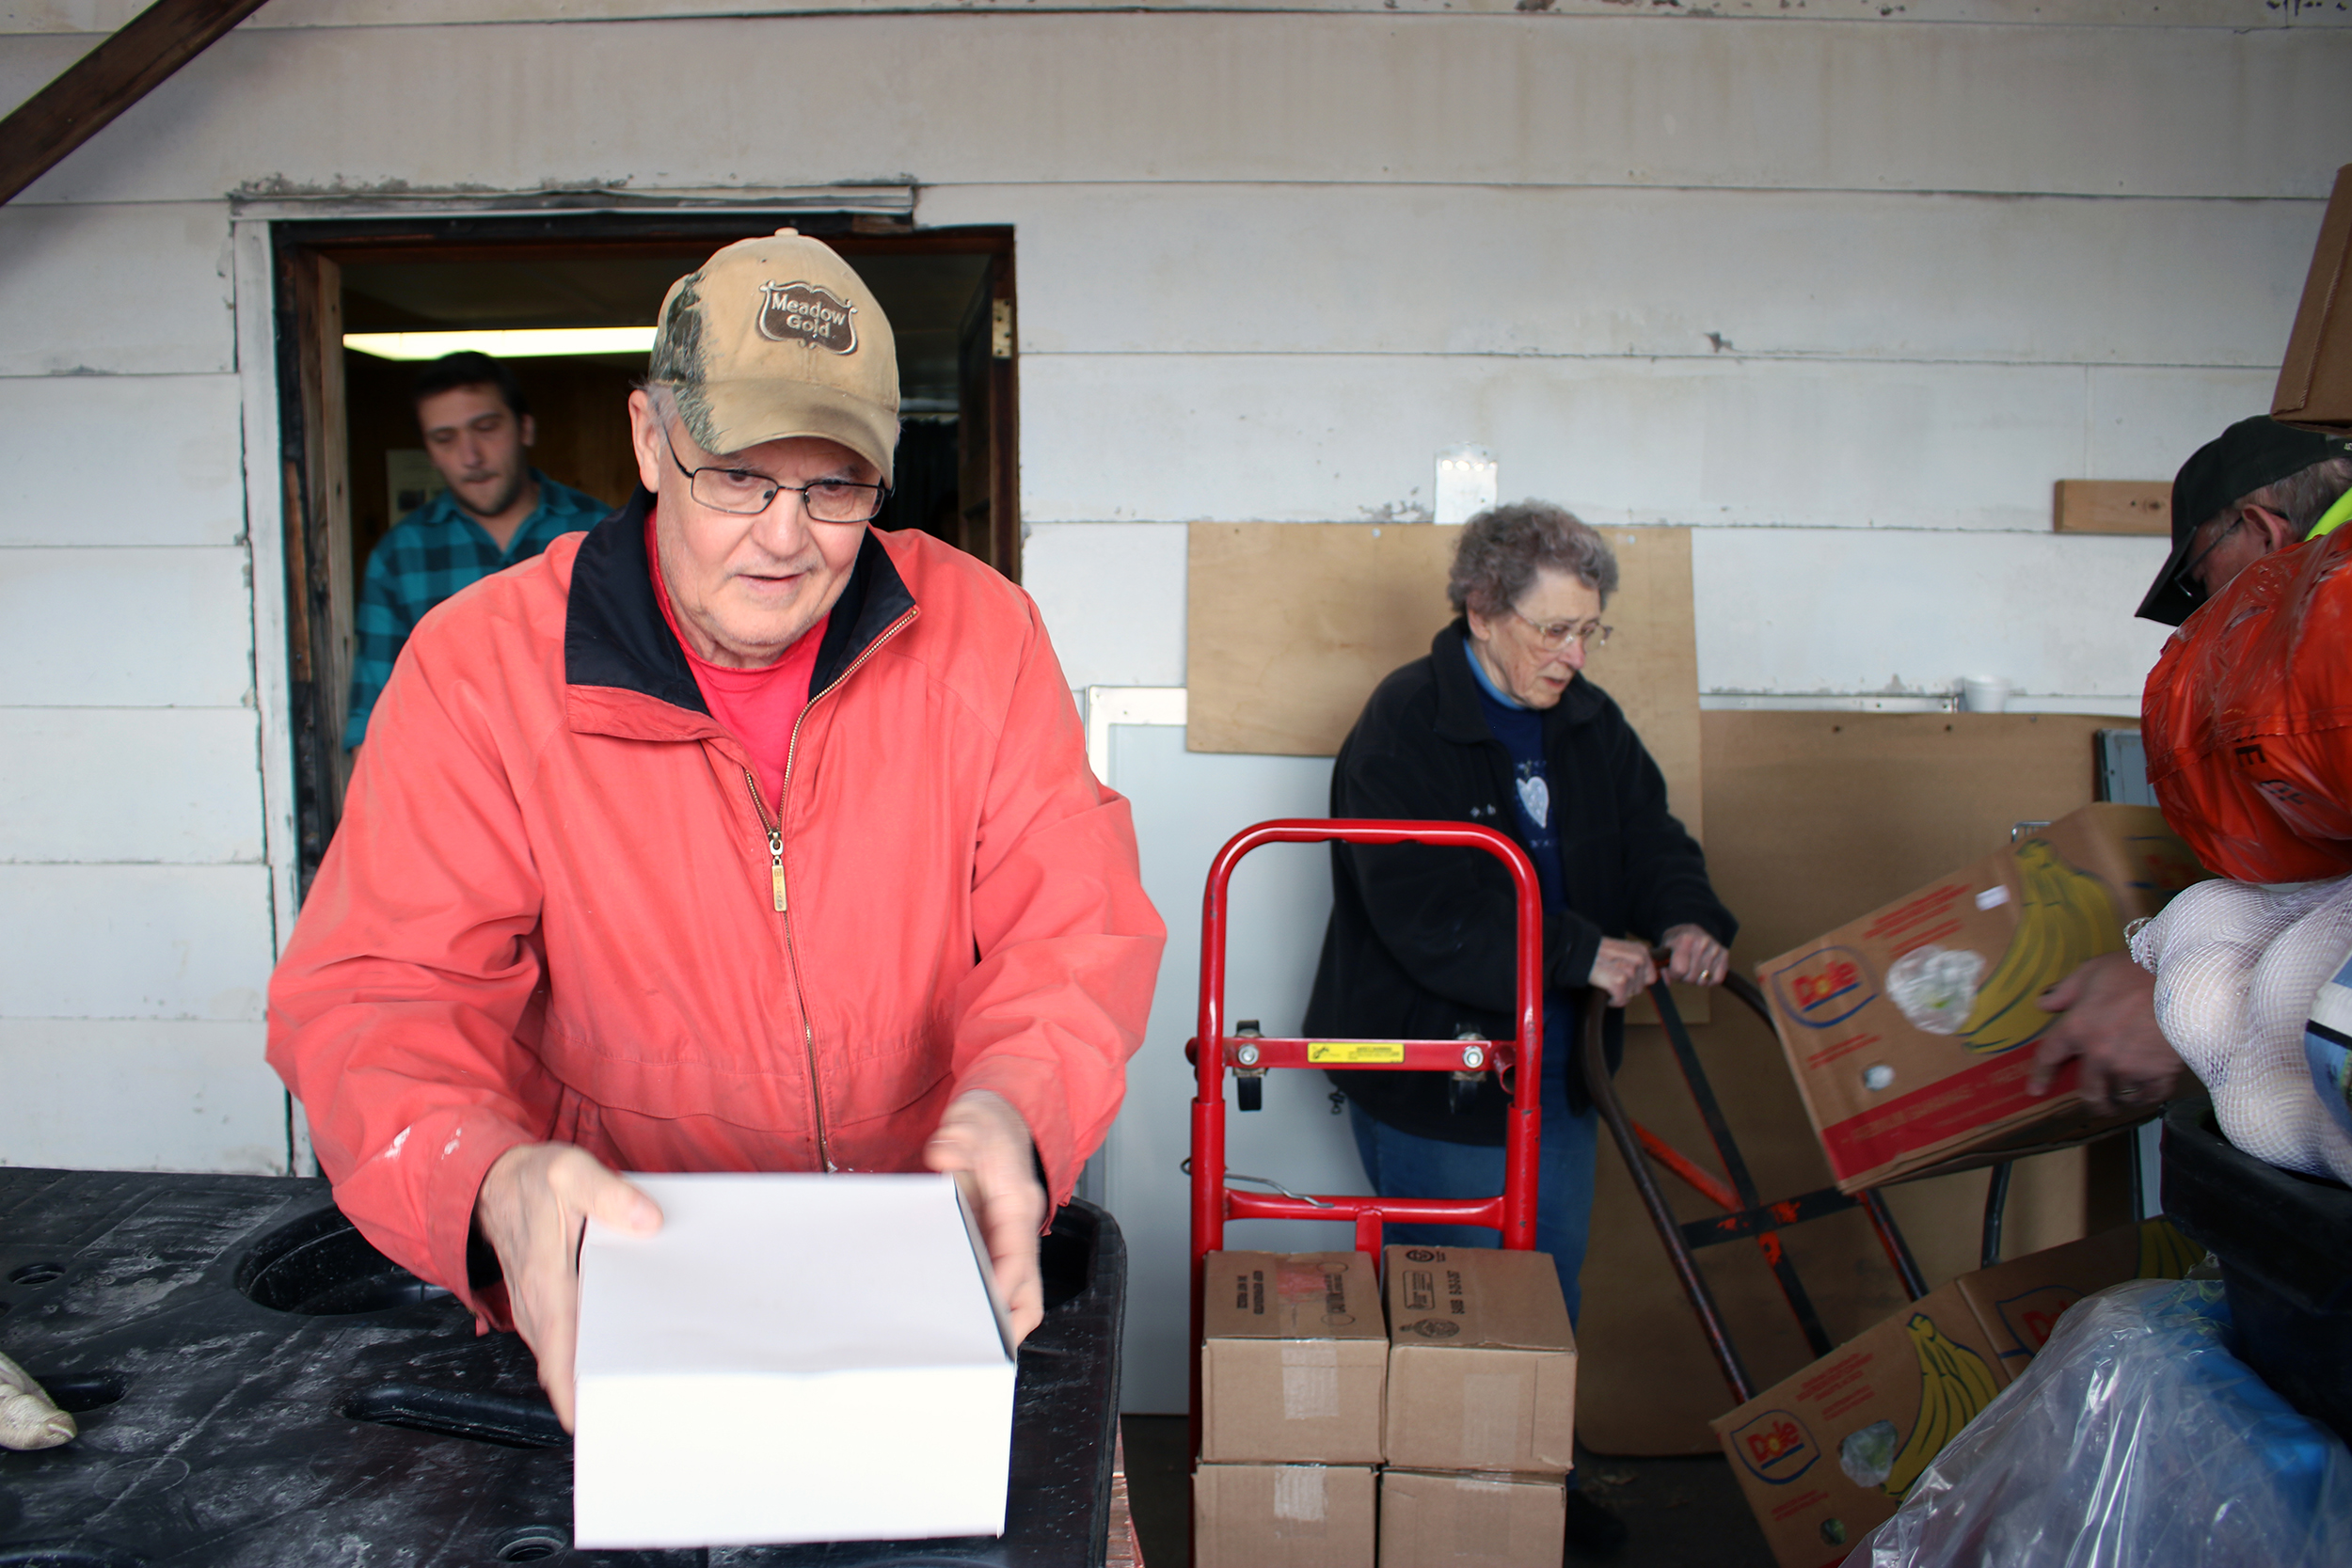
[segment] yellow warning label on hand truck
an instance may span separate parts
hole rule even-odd
[[[1403,1063],[1406,1058],[1404,1044],[1395,1042],[1343,1041],[1310,1041],[1308,1045],[1309,1064],[1333,1066]]]

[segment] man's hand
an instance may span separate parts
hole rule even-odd
[[[954,1174],[975,1213],[990,1257],[997,1292],[1006,1307],[1016,1345],[1040,1324],[1044,1311],[1038,1240],[1046,1219],[1047,1195],[1036,1179],[1031,1139],[1025,1121],[1009,1103],[993,1092],[975,1089],[952,1101],[924,1150],[924,1162],[931,1170]]]
[[[2039,999],[2042,1009],[2064,1015],[2042,1037],[2027,1086],[2031,1095],[2045,1095],[2056,1072],[2067,1060],[2080,1058],[2079,1090],[2091,1110],[2104,1114],[2117,1104],[2126,1108],[2151,1106],[2168,1100],[2185,1065],[2161,1034],[2154,1014],[2154,976],[2123,953],[2111,953],[2090,959]]]
[[[651,1235],[663,1220],[658,1205],[580,1148],[565,1144],[545,1143],[510,1148],[485,1173],[475,1205],[475,1222],[499,1257],[516,1325],[536,1358],[539,1379],[564,1429],[574,1428],[574,1369],[579,1301],[577,1262],[584,1224],[590,1215],[626,1234]]]
[[[1633,940],[1602,938],[1587,983],[1608,993],[1612,1006],[1622,1007],[1657,979],[1657,969],[1646,945]]]
[[[1665,931],[1662,944],[1669,954],[1665,975],[1671,981],[1709,986],[1722,984],[1728,972],[1728,949],[1695,924],[1681,924]]]

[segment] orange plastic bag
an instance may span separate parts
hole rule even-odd
[[[2151,781],[2168,821],[2208,868],[2227,878],[2254,882],[2303,881],[2352,874],[2352,527],[2267,556],[2244,570],[2212,601],[2194,611],[2168,642],[2147,683],[2143,700],[2143,736]]]

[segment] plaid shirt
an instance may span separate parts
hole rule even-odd
[[[446,490],[399,522],[374,547],[367,562],[357,617],[357,640],[344,745],[356,748],[364,738],[369,717],[409,636],[426,612],[478,579],[539,554],[560,534],[592,529],[612,508],[591,496],[554,482],[533,468],[540,492],[538,507],[522,522],[503,553]]]

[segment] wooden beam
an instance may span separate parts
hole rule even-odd
[[[0,204],[9,200],[256,9],[264,0],[157,0],[0,121]]]
[[[2055,483],[2053,531],[2060,532],[2169,535],[2170,529],[2170,484],[2167,482],[2062,480]]]

